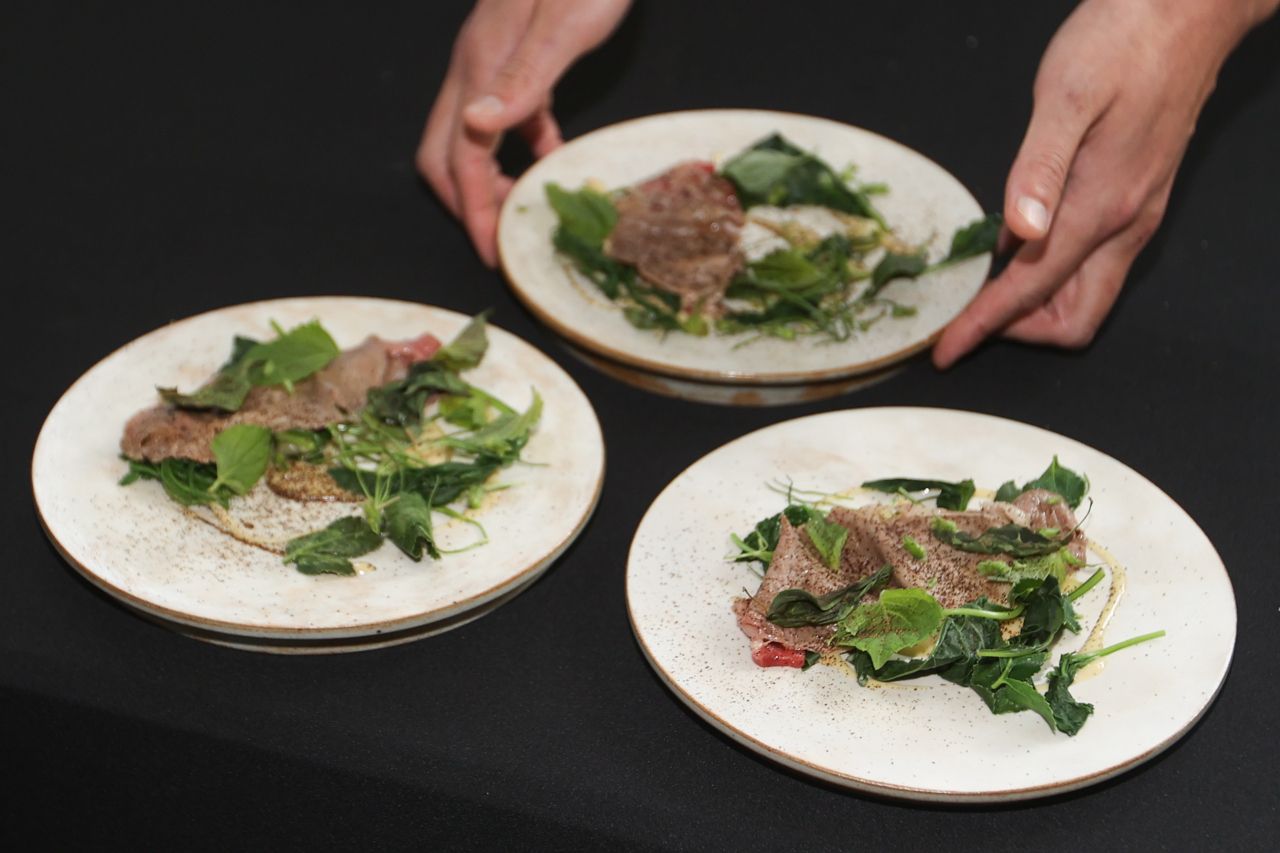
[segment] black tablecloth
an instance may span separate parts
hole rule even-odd
[[[1280,600],[1275,502],[1280,299],[1275,270],[1280,184],[1280,22],[1256,30],[1227,64],[1188,153],[1164,225],[1137,262],[1121,300],[1091,347],[1071,353],[994,342],[945,375],[921,360],[893,379],[849,397],[777,409],[730,409],[656,397],[603,377],[569,357],[475,257],[463,233],[416,177],[412,155],[468,3],[27,4],[0,23],[1,268],[4,282],[3,391],[14,407],[4,431],[4,553],[0,621],[0,842],[8,849],[131,843],[145,848],[746,849],[1275,849],[1280,665],[1272,647]],[[655,678],[631,635],[624,596],[625,552],[647,505],[685,466],[734,437],[787,418],[853,406],[926,405],[979,411],[1049,428],[1128,463],[1186,507],[1222,553],[1237,594],[1240,633],[1233,670],[1212,709],[1180,743],[1140,769],[1076,794],[1014,806],[948,809],[883,801],[816,783],[742,749],[700,721]],[[483,619],[433,639],[355,655],[280,657],[233,651],[183,638],[134,616],[82,580],[45,540],[28,488],[30,453],[44,416],[75,378],[119,346],[171,320],[252,299],[313,294],[371,295],[419,301],[469,313],[495,306],[494,322],[541,347],[576,378],[597,407],[610,453],[607,479],[596,516],[570,551],[534,587]],[[1037,59],[1071,3],[792,3],[642,0],[610,43],[570,72],[556,94],[567,136],[642,114],[700,107],[758,107],[821,115],[884,133],[940,162],[995,211],[1029,114]],[[528,159],[512,144],[503,157],[517,171]]]

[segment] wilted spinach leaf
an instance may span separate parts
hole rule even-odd
[[[864,596],[887,583],[892,573],[892,564],[886,564],[880,570],[848,586],[819,597],[800,589],[785,589],[774,596],[767,615],[769,621],[782,627],[796,627],[831,624],[841,621],[856,607]]]
[[[930,520],[930,531],[935,538],[960,550],[974,553],[997,554],[1006,554],[1016,557],[1029,557],[1050,554],[1061,548],[1063,544],[1062,539],[1049,537],[1012,523],[989,529],[976,537],[959,530],[955,523],[940,516],[933,516]]]
[[[969,501],[975,493],[975,485],[973,480],[969,479],[956,483],[946,481],[911,478],[888,478],[861,483],[862,487],[892,494],[908,493],[935,489],[940,491],[936,501],[938,507],[951,510],[962,511],[966,509]]]
[[[424,551],[433,559],[439,559],[441,555],[435,543],[431,516],[432,510],[427,500],[415,492],[401,494],[397,500],[388,504],[384,509],[389,539],[406,554],[416,561],[420,561]]]
[[[761,204],[780,206],[799,204],[819,205],[876,220],[884,228],[885,223],[864,192],[849,186],[824,162],[812,154],[802,150],[777,133],[758,142],[726,163],[720,173],[735,185],[740,203],[744,209]]]

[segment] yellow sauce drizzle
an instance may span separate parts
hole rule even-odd
[[[1082,653],[1094,652],[1103,648],[1106,629],[1127,587],[1127,574],[1116,558],[1108,551],[1087,537],[1085,543],[1088,550],[1098,555],[1110,567],[1111,587],[1108,599],[1095,625],[1081,648]],[[1105,668],[1105,658],[1098,658],[1076,672],[1075,683],[1079,683],[1097,675]]]

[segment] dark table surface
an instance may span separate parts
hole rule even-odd
[[[1280,602],[1276,396],[1280,378],[1275,246],[1280,227],[1280,21],[1254,32],[1227,64],[1192,143],[1163,227],[1138,260],[1122,297],[1092,347],[1071,353],[994,342],[945,375],[920,361],[892,380],[849,397],[777,409],[729,409],[656,397],[605,378],[570,358],[476,259],[464,235],[414,173],[413,151],[468,2],[177,5],[144,1],[126,4],[29,3],[0,25],[1,268],[4,282],[3,391],[14,407],[5,432],[4,593],[0,598],[0,842],[10,849],[131,842],[145,848],[683,849],[946,849],[1269,850],[1278,836],[1280,664],[1272,646]],[[648,504],[683,468],[732,438],[787,418],[854,406],[923,405],[974,410],[1042,426],[1082,441],[1131,465],[1188,509],[1220,551],[1235,587],[1240,623],[1234,668],[1214,706],[1180,743],[1138,770],[1077,794],[1012,806],[947,809],[880,800],[821,785],[753,755],[697,720],[654,676],[633,640],[624,602],[625,553]],[[539,346],[574,376],[596,405],[610,452],[600,508],[576,545],[530,590],[481,620],[433,639],[349,656],[279,657],[232,651],[184,638],[133,616],[80,578],[46,542],[28,488],[31,449],[47,411],[78,376],[119,346],[171,320],[247,300],[318,294],[375,295],[470,311],[496,307],[495,322]],[[759,107],[822,115],[880,132],[917,149],[957,175],[989,211],[1000,207],[1005,176],[1026,125],[1037,58],[1072,3],[874,4],[641,1],[612,42],[568,74],[556,96],[567,136],[642,114],[701,107]],[[514,144],[503,156],[518,171],[528,160]]]

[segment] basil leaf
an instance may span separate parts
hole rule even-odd
[[[878,601],[860,605],[841,624],[832,644],[852,646],[869,654],[874,667],[878,669],[886,663],[892,654],[922,641],[938,633],[944,618],[943,609],[932,595],[920,589],[888,589],[882,592]]]
[[[264,472],[270,457],[272,436],[271,431],[265,427],[252,424],[237,424],[221,430],[211,441],[211,449],[215,455],[217,475],[214,484],[209,487],[211,492],[219,486],[224,486],[237,495],[245,495],[257,482]]]
[[[405,493],[384,508],[384,512],[387,523],[388,538],[407,555],[416,561],[420,561],[425,551],[433,559],[440,559],[441,555],[435,543],[431,515],[432,511],[427,500],[417,493]]]
[[[887,564],[878,571],[848,586],[819,597],[813,595],[807,591],[795,588],[784,590],[773,596],[767,616],[769,621],[782,627],[798,627],[836,623],[846,618],[849,614],[869,592],[886,584],[892,575],[892,564]]]
[[[307,574],[330,573],[354,575],[355,571],[349,559],[369,553],[382,546],[382,537],[372,529],[364,519],[356,516],[348,516],[336,520],[320,531],[292,540],[286,544],[285,564],[295,563],[299,571]]]
[[[487,318],[491,315],[493,309],[488,309],[475,316],[470,322],[450,343],[439,350],[432,356],[431,361],[440,364],[446,369],[456,373],[476,366],[482,361],[488,346],[486,331]]]
[[[908,493],[935,489],[941,491],[936,501],[938,507],[951,510],[964,511],[975,492],[974,480],[969,479],[956,483],[946,481],[910,478],[888,478],[861,483],[862,487],[893,494]]]
[[[955,263],[982,254],[994,252],[1003,222],[1002,214],[994,213],[957,230],[953,236],[949,253],[939,265]]]
[[[546,183],[544,189],[549,203],[558,216],[561,228],[591,245],[599,247],[609,235],[617,221],[617,212],[607,196],[586,187],[576,192],[568,192],[555,183]]]
[[[1029,482],[1023,486],[1022,492],[1039,489],[1051,491],[1063,497],[1072,509],[1077,508],[1089,490],[1089,483],[1086,477],[1060,465],[1056,454],[1049,467],[1036,479]]]
[[[824,161],[794,145],[777,133],[758,142],[726,163],[720,173],[733,183],[743,209],[760,204],[783,206],[798,204],[818,205],[874,219],[884,228],[884,221],[863,191],[848,186]]]
[[[842,551],[849,534],[849,529],[835,522],[830,522],[820,516],[812,519],[806,523],[805,528],[811,541],[819,553],[827,567],[834,572],[839,572]]]
[[[327,366],[340,352],[338,346],[316,319],[281,334],[274,340],[256,345],[243,356],[242,364],[248,365],[249,380],[256,385],[283,385],[291,391],[293,383],[300,381]]]
[[[1062,540],[1048,537],[1024,527],[1010,523],[1000,527],[989,529],[977,537],[958,530],[956,524],[940,516],[933,516],[930,520],[930,529],[934,538],[960,550],[973,553],[1006,554],[1016,557],[1027,557],[1051,554],[1062,547]]]
[[[914,278],[926,270],[925,252],[921,252],[913,254],[905,255],[889,252],[879,261],[872,274],[871,292],[877,292],[885,286],[890,280],[901,277]]]

